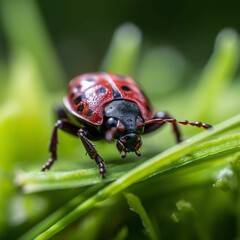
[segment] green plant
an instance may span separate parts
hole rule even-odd
[[[222,237],[229,238],[240,236],[239,219],[239,160],[240,136],[238,132],[240,125],[238,102],[240,86],[236,76],[236,71],[239,66],[239,36],[234,30],[225,29],[220,32],[215,43],[214,51],[207,65],[193,83],[179,82],[179,78],[189,66],[187,60],[177,51],[168,47],[147,48],[143,51],[140,30],[130,23],[117,28],[108,52],[101,65],[101,70],[109,70],[133,75],[138,79],[159,110],[166,109],[180,118],[186,117],[191,120],[200,119],[213,124],[214,130],[205,132],[183,127],[184,136],[192,136],[185,143],[173,146],[170,133],[167,129],[145,137],[142,149],[143,157],[137,160],[134,156],[124,160],[120,160],[116,149],[104,143],[98,143],[98,147],[107,162],[108,176],[103,180],[99,178],[95,165],[84,156],[84,151],[78,139],[74,139],[60,132],[59,160],[51,171],[42,173],[38,171],[48,156],[47,145],[53,121],[50,114],[52,104],[60,100],[65,91],[57,89],[59,82],[64,76],[44,31],[38,32],[38,38],[30,37],[26,40],[23,32],[17,26],[17,21],[26,14],[25,10],[31,8],[35,16],[28,15],[28,36],[36,33],[34,29],[44,29],[39,20],[34,4],[30,1],[24,1],[25,8],[9,1],[3,1],[1,9],[4,13],[5,27],[12,51],[9,66],[1,59],[0,75],[4,76],[0,108],[1,155],[0,180],[1,197],[0,208],[0,238],[47,239],[51,238],[60,239],[98,239],[102,238],[129,239],[144,238],[143,227],[138,217],[130,212],[124,195],[142,219],[146,230],[150,228],[150,237],[155,240],[157,234],[161,239],[191,238],[210,239]],[[161,86],[167,94],[160,95],[156,93]],[[51,70],[51,84],[44,73]],[[13,18],[17,13],[19,18]],[[50,91],[56,88],[55,92]]]

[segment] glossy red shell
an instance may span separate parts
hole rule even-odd
[[[138,84],[131,78],[127,76],[121,76],[116,74],[110,73],[101,72],[99,73],[92,73],[80,75],[71,80],[69,84],[69,90],[67,94],[64,98],[64,102],[65,106],[69,112],[78,118],[82,120],[97,126],[101,125],[103,123],[104,115],[104,108],[108,103],[118,99],[128,100],[136,103],[140,110],[143,119],[146,120],[152,119],[154,115],[152,107],[149,101],[142,91]]]

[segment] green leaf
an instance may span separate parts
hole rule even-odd
[[[14,49],[23,49],[27,51],[31,52],[41,71],[41,73],[46,84],[48,86],[55,90],[64,83],[64,74],[62,70],[63,69],[59,62],[59,60],[48,37],[46,29],[35,1],[28,0],[16,1],[8,0],[4,0],[0,2],[0,10],[2,14],[3,24],[7,39],[13,48]]]
[[[15,183],[21,187],[25,193],[29,193],[41,191],[61,189],[67,189],[72,188],[81,187],[103,183],[107,183],[112,181],[118,178],[128,171],[139,164],[136,162],[132,162],[134,163],[129,163],[117,165],[107,165],[107,176],[104,180],[99,176],[99,172],[97,166],[93,168],[89,169],[85,169],[70,171],[54,171],[42,172],[40,171],[27,173],[22,171],[18,171],[15,179]]]
[[[154,157],[134,168],[92,196],[85,201],[79,204],[74,210],[70,212],[58,221],[53,224],[44,232],[40,230],[36,239],[48,239],[50,238],[63,229],[71,223],[86,213],[100,204],[106,199],[119,193],[126,189],[133,184],[142,180],[147,177],[149,177],[153,174],[160,170],[165,169],[178,161],[178,159],[191,153],[192,149],[196,144],[225,131],[239,127],[240,123],[240,115],[238,115],[216,126],[214,131],[206,132],[199,134],[191,139],[186,143],[177,145]],[[237,141],[235,151],[239,150],[240,144],[240,140],[239,135],[236,135],[235,140]]]
[[[108,170],[107,178],[103,179],[99,178],[97,167],[89,169],[85,169],[72,171],[67,171],[32,172],[28,173],[20,171],[16,174],[15,183],[20,186],[21,186],[25,193],[29,193],[41,191],[61,189],[67,189],[87,186],[111,182],[124,175],[125,173],[138,166],[143,162],[134,162],[112,165],[107,165],[107,172]],[[220,157],[239,151],[239,144],[240,134],[233,134],[203,143],[194,147],[193,148],[191,153],[182,157],[151,175],[151,176],[168,171],[194,163],[209,162],[209,168],[215,167],[216,163],[215,159],[223,159]]]
[[[198,81],[198,85],[191,101],[192,105],[190,109],[198,109],[194,114],[195,118],[201,117],[201,119],[207,119],[209,114],[211,114],[218,104],[218,102],[222,96],[223,92],[226,88],[229,83],[233,78],[239,64],[240,42],[238,33],[232,29],[225,29],[221,31],[216,39],[214,51],[206,66],[201,75]]]
[[[130,207],[130,209],[138,214],[142,221],[142,223],[150,239],[155,240],[159,239],[157,232],[151,220],[143,206],[139,198],[135,195],[131,193],[125,193],[125,196]]]
[[[117,72],[122,74],[126,74],[133,75],[134,70],[140,49],[142,37],[141,32],[135,25],[130,23],[126,23],[117,28],[115,32],[109,49],[104,60],[101,68],[105,71],[110,71]]]
[[[41,222],[39,223],[22,236],[20,239],[24,240],[32,239],[39,235],[39,232],[43,232],[44,231],[54,224],[66,215],[71,211],[78,205],[87,200],[88,198],[102,187],[101,183],[100,185],[91,187],[82,193],[78,196],[74,198],[64,206],[49,216]]]

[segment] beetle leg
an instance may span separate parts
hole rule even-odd
[[[56,105],[54,108],[55,112],[57,113],[58,119],[62,119],[60,120],[64,119],[68,119],[68,118],[67,114],[65,110],[62,106]]]
[[[95,160],[99,168],[99,172],[102,178],[103,177],[104,179],[106,172],[106,170],[104,161],[97,152],[92,143],[88,140],[87,135],[88,137],[88,133],[87,129],[83,128],[82,128],[78,130],[77,134],[81,140],[85,148],[87,153],[91,159]]]
[[[50,168],[57,159],[57,153],[58,135],[58,130],[59,128],[75,136],[77,136],[77,132],[79,129],[80,128],[76,126],[69,122],[65,119],[61,119],[63,120],[58,120],[55,124],[52,134],[51,141],[50,140],[49,150],[51,154],[51,156],[44,166],[43,164],[42,170],[41,168],[42,171],[49,170]]]
[[[166,122],[156,123],[158,122],[152,123],[150,123],[145,126],[144,134],[147,133],[149,133],[163,126]],[[176,138],[176,141],[179,143],[183,141],[181,137],[181,132],[177,124],[178,123],[173,122],[172,125],[173,132]],[[159,112],[154,116],[153,120],[158,119],[172,119],[172,116],[170,115],[166,112]]]

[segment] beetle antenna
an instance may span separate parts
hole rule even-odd
[[[190,122],[187,120],[180,120],[180,121],[173,118],[168,118],[170,119],[156,119],[148,120],[143,123],[144,126],[155,123],[160,124],[165,123],[180,124],[185,125],[189,125],[200,128],[201,127],[205,129],[210,129],[213,127],[210,125],[205,123],[199,122]]]

